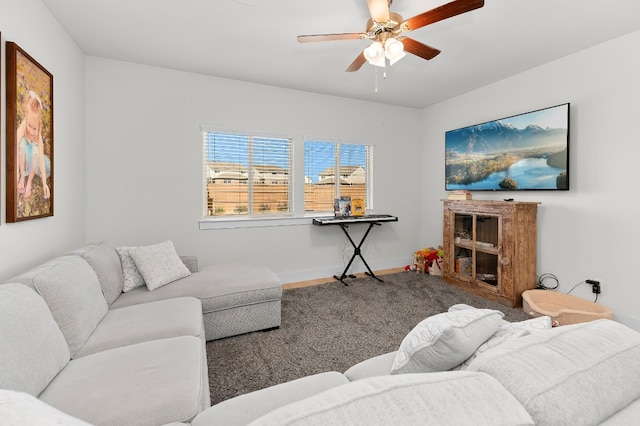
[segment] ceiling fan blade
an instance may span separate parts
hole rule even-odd
[[[483,7],[484,3],[484,0],[456,0],[405,20],[399,27],[404,31],[411,31],[439,21]]]
[[[326,34],[304,35],[299,35],[296,40],[300,43],[313,42],[334,41],[339,40],[344,40],[363,39],[367,38],[367,34],[363,33],[338,33],[334,34]]]
[[[372,20],[379,23],[384,23],[390,20],[389,11],[389,5],[388,0],[367,0],[367,5],[369,9]]]
[[[410,38],[406,37],[399,37],[396,39],[403,43],[405,51],[411,53],[424,59],[429,60],[433,58],[438,55],[441,51],[435,48],[429,46]]]
[[[345,71],[346,72],[351,72],[358,71],[366,61],[366,59],[364,55],[364,52],[361,52],[359,56],[355,59]]]

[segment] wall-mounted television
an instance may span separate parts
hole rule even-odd
[[[549,107],[445,132],[445,187],[446,191],[457,190],[486,191],[547,190],[569,190],[569,103]]]

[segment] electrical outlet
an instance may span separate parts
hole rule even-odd
[[[600,281],[597,280],[587,279],[585,282],[588,284],[592,285],[592,292],[596,294],[600,294],[601,292]]]

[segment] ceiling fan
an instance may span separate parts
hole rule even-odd
[[[455,0],[405,20],[402,16],[389,10],[392,0],[367,0],[367,4],[371,17],[367,22],[365,32],[351,33],[301,35],[297,37],[299,43],[341,40],[368,39],[375,41],[371,45],[362,51],[345,72],[353,72],[359,70],[366,61],[374,65],[384,67],[388,59],[391,65],[404,56],[406,51],[422,58],[429,60],[438,55],[441,51],[405,36],[403,34],[445,19],[480,8],[484,5],[484,0]]]

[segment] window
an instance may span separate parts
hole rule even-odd
[[[292,211],[292,191],[293,185],[292,172],[292,139],[269,137],[262,135],[226,133],[206,130],[203,132],[204,162],[204,175],[203,180],[206,184],[205,199],[205,217],[253,216],[275,216],[290,215]]]
[[[373,148],[369,145],[315,141],[304,141],[305,184],[305,212],[333,212],[334,206],[334,199],[343,196],[349,196],[353,199],[360,198],[364,200],[365,210],[372,210],[371,160]]]

